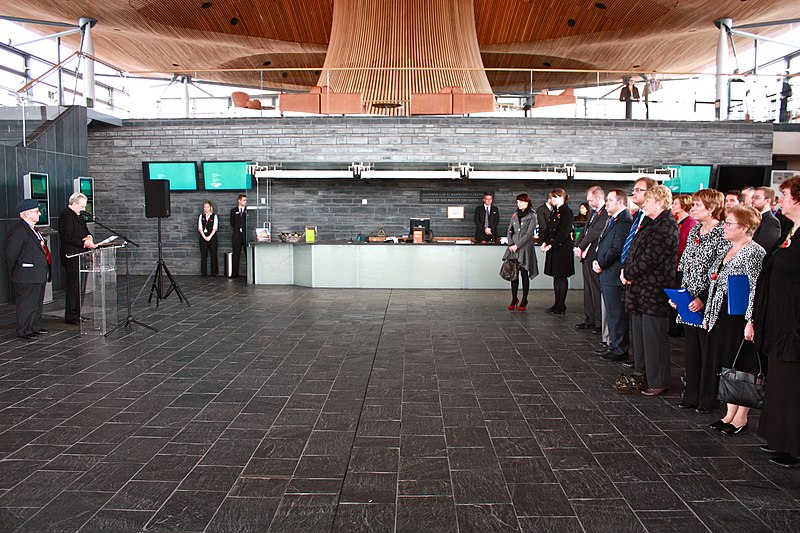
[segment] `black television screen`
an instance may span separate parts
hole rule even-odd
[[[195,162],[178,162],[156,161],[154,162],[142,162],[144,181],[161,180],[168,180],[170,191],[198,191],[198,179],[197,166]]]
[[[248,172],[248,167],[250,163],[245,161],[208,161],[202,163],[204,188],[208,191],[243,191],[252,188],[252,181],[251,176]]]

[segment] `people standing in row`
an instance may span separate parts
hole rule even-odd
[[[538,237],[541,243],[547,231],[547,225],[552,207],[550,202],[551,198],[549,192],[543,203],[536,208],[536,212],[538,233]]]
[[[247,233],[247,207],[246,209],[247,199],[246,194],[239,194],[237,198],[237,206],[231,209],[230,216],[230,222],[232,229],[232,268],[231,277],[236,279],[239,275],[239,268],[242,251],[246,249]]]
[[[688,214],[692,206],[692,196],[688,194],[679,194],[673,198],[672,211],[678,225],[679,231],[679,239],[678,256],[676,268],[678,269],[684,251],[688,240],[688,235],[691,230],[697,223],[695,219]],[[678,315],[676,310],[672,310],[670,317],[670,326],[669,335],[672,337],[680,337],[684,336],[683,325],[676,320]],[[682,273],[677,269],[676,276],[676,283],[679,287],[682,279]]]
[[[493,197],[492,193],[486,192],[483,196],[483,203],[475,209],[474,222],[476,228],[475,237],[475,241],[479,243],[491,243],[497,241],[497,231],[500,218],[499,209],[492,205],[493,201]]]
[[[568,288],[568,278],[575,274],[572,247],[572,231],[574,219],[574,213],[567,204],[568,195],[562,188],[552,189],[549,195],[552,208],[547,224],[547,230],[544,236],[541,251],[546,253],[545,268],[544,273],[553,277],[554,296],[555,300],[553,305],[547,311],[556,314],[564,314],[566,310],[566,299]]]
[[[88,200],[84,194],[76,192],[69,197],[68,206],[60,215],[58,221],[58,230],[60,241],[61,261],[65,271],[65,322],[71,324],[78,324],[82,321],[81,312],[81,290],[79,257],[67,257],[96,248],[92,235],[85,220],[81,216],[81,212],[85,211]]]
[[[652,396],[660,395],[670,387],[671,369],[668,336],[670,306],[663,289],[675,287],[675,268],[678,244],[678,226],[671,212],[672,196],[669,188],[663,185],[656,185],[644,192],[643,212],[646,219],[630,246],[627,258],[620,275],[621,282],[626,286],[626,308],[631,317],[631,335],[635,360],[635,367],[646,371],[648,388],[642,391],[643,395]]]
[[[744,199],[741,190],[730,190],[725,193],[725,209],[728,210],[738,205],[743,205]]]
[[[584,284],[583,292],[584,308],[584,321],[577,325],[577,329],[592,329],[596,333],[601,333],[602,327],[602,316],[600,283],[598,275],[593,271],[593,263],[596,257],[597,244],[608,220],[609,215],[605,208],[605,193],[601,187],[594,186],[589,188],[586,194],[587,203],[590,208],[589,214],[584,229],[575,243],[574,254],[581,261]]]
[[[624,361],[628,359],[629,335],[629,319],[625,311],[623,285],[620,278],[622,250],[632,224],[632,218],[627,209],[627,194],[619,189],[613,189],[608,193],[605,206],[609,216],[598,241],[596,258],[593,262],[593,270],[598,275],[608,330],[607,347],[594,352],[605,359],[617,361]]]
[[[715,364],[717,371],[722,367],[730,368],[741,344],[741,352],[737,361],[737,370],[756,372],[759,366],[756,360],[758,356],[751,342],[742,343],[743,339],[752,341],[753,303],[757,281],[765,254],[765,250],[751,239],[760,222],[760,216],[755,208],[743,206],[736,206],[726,212],[722,225],[726,243],[724,252],[719,254],[709,270],[710,280],[706,309],[704,315],[704,326],[708,332],[708,356]],[[726,416],[709,426],[730,435],[740,434],[748,429],[748,415],[750,408],[728,403]],[[746,296],[747,306],[744,316],[728,314],[728,305],[732,295],[729,289],[729,276],[744,275],[748,277],[750,290]]]
[[[218,276],[218,240],[217,235],[219,222],[218,217],[213,211],[213,206],[212,201],[208,200],[203,203],[203,212],[198,219],[198,230],[200,237],[199,241],[201,256],[201,276],[206,276],[208,268],[208,257],[210,254],[211,264],[211,276]]]
[[[50,277],[51,256],[43,237],[35,227],[40,215],[38,201],[31,199],[24,199],[17,203],[16,210],[20,218],[18,222],[12,225],[7,235],[5,246],[6,260],[6,269],[11,279],[16,309],[16,337],[26,340],[34,340],[37,335],[48,332],[40,324],[42,317],[44,296],[46,283]]]
[[[502,260],[511,259],[516,260],[519,268],[518,279],[511,281],[512,300],[507,309],[511,310],[515,309],[523,311],[527,308],[530,280],[538,274],[538,261],[536,257],[533,240],[533,236],[536,223],[536,217],[531,207],[531,200],[527,193],[522,193],[516,197],[516,211],[512,214],[507,231],[508,245]],[[522,300],[517,299],[520,276],[522,280]]]

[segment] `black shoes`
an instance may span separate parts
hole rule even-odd
[[[21,336],[17,336],[18,339],[27,340],[35,340],[36,338],[36,334],[32,333],[32,334],[23,335]]]
[[[770,463],[786,468],[795,468],[800,467],[800,458],[790,454],[786,453],[779,453],[778,455],[768,460]]]
[[[45,334],[50,332],[47,329],[41,328],[39,330],[34,333],[39,334]]]
[[[629,357],[629,355],[627,352],[622,354],[616,354],[609,350],[605,353],[600,355],[602,359],[614,362],[618,362],[627,361]]]
[[[761,445],[760,447],[759,445],[759,450],[765,453],[773,455],[779,454],[782,452],[778,452],[778,451],[771,448],[766,445]]]
[[[678,406],[679,408],[687,410],[690,409],[694,409],[698,406],[690,404],[689,404],[682,402],[678,404]]]
[[[634,369],[635,365],[634,362],[631,361],[621,362],[621,367],[629,370]]]
[[[729,424],[725,424],[721,430],[724,434],[731,435],[737,435],[746,432],[748,428],[748,424],[747,423],[742,426],[738,427],[738,428],[732,424],[728,423]]]
[[[708,426],[710,429],[717,430],[721,430],[728,424],[724,422],[724,421],[720,419],[712,423]]]
[[[695,410],[697,413],[702,414],[707,414],[711,412],[709,409],[706,409],[701,407],[697,407]]]
[[[595,334],[601,334],[602,332],[602,328],[600,327],[594,327],[592,331]]]
[[[592,329],[595,327],[592,325],[587,324],[583,323],[580,323],[575,326],[576,329],[581,330]]]

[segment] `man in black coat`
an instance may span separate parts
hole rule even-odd
[[[241,254],[246,245],[247,229],[247,219],[246,198],[246,194],[239,194],[237,198],[237,207],[233,208],[230,213],[230,222],[232,229],[232,250],[233,260],[231,277],[236,279],[239,275],[239,269]]]
[[[485,242],[497,242],[497,233],[500,217],[499,211],[497,207],[492,205],[493,199],[492,193],[486,192],[483,197],[483,203],[475,209],[474,221],[476,228],[475,239],[478,243]]]
[[[12,224],[7,236],[5,249],[7,271],[11,278],[17,316],[16,331],[18,339],[33,340],[38,334],[48,332],[39,326],[42,315],[45,288],[50,272],[50,253],[43,238],[35,227],[40,215],[37,200],[25,199],[18,202],[16,208],[21,220]]]
[[[769,187],[760,187],[755,190],[752,199],[752,206],[760,212],[762,216],[761,222],[753,236],[753,241],[762,246],[768,253],[780,238],[781,232],[781,225],[779,221],[772,212],[771,208],[775,195],[775,191]]]
[[[590,217],[574,247],[574,253],[580,260],[582,264],[582,273],[584,281],[584,310],[585,318],[583,322],[577,325],[577,329],[594,329],[595,333],[600,333],[602,320],[601,303],[601,292],[598,274],[594,272],[592,267],[596,254],[597,243],[609,217],[608,213],[605,208],[605,194],[602,188],[598,186],[594,186],[588,189],[586,197],[591,209]]]
[[[79,214],[86,209],[87,198],[84,194],[77,192],[69,196],[68,207],[59,215],[58,224],[62,265],[66,270],[65,297],[65,322],[71,324],[79,324],[81,320],[81,299],[79,261],[78,257],[66,257],[96,248],[91,234],[86,223]]]
[[[609,215],[598,242],[596,258],[593,262],[593,270],[598,276],[604,304],[609,333],[608,348],[595,352],[606,359],[618,361],[627,360],[628,356],[629,338],[628,333],[629,319],[625,310],[623,298],[623,286],[620,278],[622,250],[632,224],[632,215],[626,210],[627,194],[620,189],[613,189],[608,194],[605,207]]]

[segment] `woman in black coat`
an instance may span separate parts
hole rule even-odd
[[[549,192],[550,202],[553,207],[550,213],[546,232],[543,237],[543,243],[541,251],[546,253],[544,274],[554,277],[553,281],[555,300],[554,305],[546,310],[555,314],[564,314],[566,310],[565,302],[568,289],[568,278],[574,274],[573,243],[573,230],[574,216],[573,212],[566,203],[568,199],[567,192],[559,188]]]
[[[668,335],[670,307],[668,298],[664,292],[664,288],[675,288],[677,254],[679,235],[677,224],[671,212],[672,196],[668,186],[656,185],[644,193],[645,202],[642,208],[646,218],[630,245],[629,253],[620,276],[621,281],[627,287],[625,296],[626,306],[631,318],[631,334],[636,370],[646,370],[648,388],[642,391],[644,395],[655,396],[665,392],[670,387],[670,351]]]

